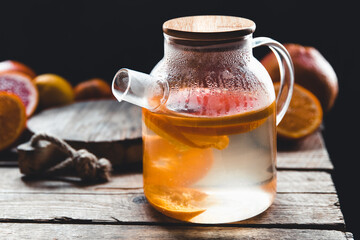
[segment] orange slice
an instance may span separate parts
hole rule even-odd
[[[228,135],[244,133],[255,129],[264,123],[267,117],[275,112],[275,103],[268,104],[269,98],[258,94],[245,92],[215,91],[211,91],[208,89],[200,89],[196,90],[185,88],[172,93],[164,106],[155,113],[145,109],[143,111],[143,117],[145,125],[155,133],[160,136],[181,147],[200,148],[215,148],[221,150],[226,148],[229,143]]]
[[[221,150],[226,148],[229,143],[229,139],[227,135],[238,134],[251,131],[263,124],[268,116],[274,113],[275,109],[275,101],[269,106],[260,110],[237,114],[232,116],[216,117],[193,117],[176,113],[170,114],[153,113],[143,108],[143,116],[146,126],[160,136],[175,144],[196,148],[215,148]]]
[[[144,154],[143,173],[145,185],[151,184],[154,185],[161,185],[181,187],[188,186],[197,182],[205,176],[212,166],[214,160],[212,148],[202,149],[197,148],[177,149],[177,145],[174,145],[165,139],[158,136],[149,136],[145,135],[143,143],[144,149]]]
[[[212,136],[205,138],[201,138],[203,137],[197,135],[193,135],[192,138],[188,137],[184,134],[180,132],[182,131],[177,126],[173,125],[166,115],[153,113],[148,110],[143,109],[143,118],[145,123],[147,127],[153,131],[158,135],[166,139],[176,145],[179,145],[184,147],[199,148],[205,149],[206,148],[216,148],[221,150],[227,147],[229,140],[227,136]]]
[[[278,136],[287,139],[299,139],[309,135],[318,129],[322,121],[323,112],[319,101],[311,92],[304,88],[299,85],[295,84],[291,101],[288,109],[284,117],[278,126],[277,129]],[[277,94],[280,84],[279,83],[275,83],[274,86]]]
[[[149,185],[144,188],[145,195],[149,203],[157,210],[167,216],[180,220],[184,221],[188,221],[194,217],[206,211],[206,209],[201,207],[200,206],[202,202],[207,196],[207,194],[197,190],[188,188],[171,188],[159,185]]]
[[[8,147],[15,142],[17,138],[18,138],[25,128],[26,120],[26,112],[25,107],[20,98],[16,95],[12,93],[4,92],[0,92],[0,151]]]

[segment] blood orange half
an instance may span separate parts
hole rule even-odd
[[[32,79],[36,77],[36,73],[31,68],[24,64],[20,62],[12,60],[8,60],[0,62],[0,72],[4,72],[13,71],[20,72],[29,75]]]
[[[15,95],[19,96],[26,108],[26,117],[30,117],[35,110],[38,103],[38,92],[36,87],[32,81],[31,77],[25,74],[18,72],[4,72],[0,74],[0,91],[3,91],[15,94]]]

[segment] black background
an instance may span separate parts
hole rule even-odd
[[[348,230],[358,236],[358,227],[357,214],[359,210],[359,177],[358,173],[360,144],[359,137],[359,94],[360,80],[357,73],[359,69],[359,20],[356,2],[344,1],[229,1],[224,0],[220,1],[141,1],[137,0],[127,1],[54,1],[42,0],[28,1],[8,1],[0,2],[0,60],[13,59],[23,62],[32,67],[38,74],[50,72],[58,74],[68,79],[74,85],[79,82],[94,77],[101,77],[110,83],[115,72],[121,67],[127,67],[148,73],[163,56],[163,39],[161,26],[164,21],[175,17],[204,14],[215,14],[240,16],[252,19],[258,25],[253,37],[262,36],[272,37],[282,43],[291,42],[316,47],[335,69],[339,80],[339,96],[333,109],[324,116],[324,135],[326,145],[335,168],[333,179],[336,185]],[[254,50],[255,57],[261,58],[267,52],[266,48]]]

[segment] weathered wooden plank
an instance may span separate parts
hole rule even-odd
[[[188,226],[145,226],[123,225],[109,225],[65,224],[34,224],[12,223],[0,223],[0,238],[3,239],[60,239],[94,239],[92,240],[103,239],[252,239],[263,240],[274,239],[291,240],[295,239],[310,240],[316,239],[319,240],[346,240],[350,234],[335,230],[299,229],[265,228],[229,227],[210,227]]]
[[[132,173],[119,173],[112,176],[112,180],[107,183],[87,186],[75,180],[68,179],[67,181],[63,181],[55,179],[51,180],[28,178],[22,176],[17,168],[0,168],[0,176],[2,176],[2,180],[0,182],[0,193],[4,193],[8,192],[15,193],[17,192],[22,193],[29,192],[36,193],[89,193],[93,194],[114,193],[141,193],[143,185],[142,180],[142,174],[138,172]],[[316,171],[278,171],[278,193],[336,193],[336,191],[330,174],[326,172]]]
[[[113,174],[110,182],[93,185],[87,185],[79,181],[79,179],[73,178],[59,178],[49,179],[33,178],[27,177],[21,174],[18,168],[0,168],[0,174],[1,178],[0,185],[0,193],[50,193],[48,194],[57,193],[77,193],[82,194],[86,193],[91,194],[118,193],[142,193],[143,182],[142,174],[138,172],[128,172]]]
[[[291,143],[287,142],[283,142],[280,144],[278,144],[277,165],[278,169],[309,169],[332,170],[333,166],[330,160],[329,155],[326,149],[321,133],[318,131],[313,134],[300,141]]]
[[[98,100],[94,101],[84,101],[56,108],[47,109],[33,116],[28,120],[27,125],[28,129],[33,133],[45,133],[56,136],[68,142],[75,149],[85,148],[99,157],[104,157],[110,160],[114,166],[126,166],[141,163],[142,157],[141,134],[141,108],[126,102],[118,102],[114,100]]]
[[[330,174],[326,172],[318,171],[283,171],[279,170],[277,176],[278,176],[277,187],[277,192],[280,193],[292,193],[290,192],[297,193],[336,193],[336,190]]]
[[[278,144],[277,165],[278,169],[287,169],[324,170],[332,170],[333,166],[331,162],[322,137],[321,132],[315,132],[315,133],[300,141],[291,143],[287,142]],[[127,147],[125,153],[122,146],[113,148],[107,147],[108,143],[96,143],[88,142],[86,144],[86,148],[92,151],[99,156],[103,156],[100,154],[106,151],[106,155],[116,156],[128,163],[133,163],[137,161],[136,159],[141,158],[141,148],[137,145],[134,147]],[[6,167],[7,166],[17,159],[6,159],[6,157],[0,155],[0,167],[5,160]],[[77,149],[83,146],[77,142],[70,143]],[[16,165],[15,161],[13,165]]]
[[[87,194],[69,194],[17,193],[15,194],[8,193],[0,195],[0,221],[7,221],[11,220],[28,221],[34,220],[51,221],[62,218],[96,222],[155,223],[160,223],[177,222],[164,216],[153,209],[148,203],[143,194],[105,194],[101,195]],[[285,194],[278,194],[272,206],[264,213],[251,219],[238,223],[239,225],[246,224],[252,224],[256,225],[260,224],[293,225],[324,225],[340,227],[344,227],[344,222],[336,194],[316,194],[289,193]]]
[[[96,100],[94,101],[83,101],[60,107],[45,110],[33,116],[28,120],[27,125],[28,129],[33,133],[46,132],[44,133],[53,134],[67,141],[74,142],[113,142],[122,141],[130,139],[141,139],[141,108],[126,102],[119,103],[115,100]]]

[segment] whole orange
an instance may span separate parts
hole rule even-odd
[[[60,106],[72,103],[74,100],[74,94],[73,89],[69,81],[62,77],[58,75],[48,73],[50,74],[43,74],[38,76],[33,80],[35,83],[39,93],[39,107],[43,109],[51,107]]]
[[[295,82],[312,92],[319,100],[324,111],[329,111],[332,107],[338,94],[338,81],[336,73],[330,64],[316,48],[308,46],[303,46],[299,44],[289,44],[283,44],[291,56],[294,66]],[[274,54],[270,53],[261,60],[261,61],[269,73],[274,82],[278,82],[280,79],[278,64]]]
[[[82,100],[95,99],[103,99],[112,98],[112,94],[110,85],[105,81],[103,79],[97,78],[93,78],[80,83],[74,87],[75,100],[78,101]]]

